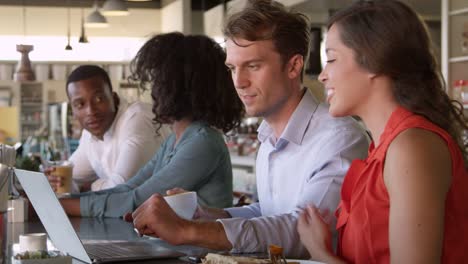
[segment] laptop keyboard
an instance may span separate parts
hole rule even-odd
[[[141,256],[148,256],[154,250],[150,247],[148,245],[136,242],[117,242],[115,243],[91,244],[84,244],[85,249],[89,256],[93,259],[108,259],[131,258]]]

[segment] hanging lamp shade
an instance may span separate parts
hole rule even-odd
[[[79,41],[77,42],[82,43],[89,43],[89,42],[86,35],[85,36],[84,31],[80,37],[79,36]]]
[[[70,17],[70,13],[69,0],[67,0],[67,6],[68,4],[67,13],[67,44],[65,48],[65,50],[72,50],[72,46],[70,44],[71,32]]]
[[[85,26],[87,27],[94,28],[104,28],[109,26],[107,22],[107,20],[100,12],[98,6],[97,1],[94,2],[93,10],[87,17],[85,22]]]
[[[103,5],[102,9],[101,10],[102,14],[106,16],[125,16],[129,14],[127,4],[124,0],[106,0]]]
[[[85,30],[85,28],[83,9],[81,11],[81,32],[78,43],[87,43],[89,42],[86,35]]]

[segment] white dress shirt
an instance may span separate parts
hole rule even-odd
[[[152,120],[153,116],[150,105],[140,102],[136,102],[129,104],[121,97],[118,111],[114,120],[111,126],[105,133],[102,140],[100,140],[84,129],[77,149],[70,158],[74,165],[73,172],[73,179],[76,184],[74,189],[84,183],[92,181],[91,190],[95,191],[110,188],[120,184],[124,183],[136,174],[141,167],[148,162],[158,149],[163,141],[169,136],[170,130],[164,126],[159,130],[160,137],[155,134],[156,128]]]
[[[333,215],[340,199],[340,191],[344,175],[347,171],[352,160],[358,158],[363,159],[367,154],[368,140],[363,129],[351,118],[334,118],[329,115],[327,105],[319,104],[310,92],[306,91],[301,101],[290,118],[287,125],[280,138],[276,140],[273,131],[266,121],[263,121],[258,130],[258,137],[261,143],[256,162],[256,174],[259,202],[248,206],[226,209],[233,218],[218,219],[223,225],[227,236],[233,247],[233,252],[267,252],[268,245],[273,244],[279,245],[284,248],[285,255],[292,258],[303,258],[309,256],[306,250],[302,245],[296,230],[297,220],[301,208],[308,204],[314,204],[322,210],[329,210]],[[330,222],[334,230],[334,216]]]

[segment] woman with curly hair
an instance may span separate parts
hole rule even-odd
[[[126,183],[107,190],[84,193],[69,199],[61,199],[62,204],[68,215],[119,217],[135,209],[153,194],[165,194],[167,190],[177,187],[197,192],[198,202],[202,205],[224,208],[232,205],[232,171],[229,153],[220,131],[227,132],[239,125],[244,112],[242,104],[235,91],[231,77],[224,64],[226,54],[216,42],[205,36],[185,36],[180,33],[169,33],[154,36],[143,45],[131,64],[132,74],[131,79],[139,82],[142,89],[151,89],[153,104],[154,121],[161,127],[162,124],[171,124],[173,132],[163,144],[155,156]]]
[[[404,3],[393,0],[358,1],[333,15],[329,23],[326,45],[328,63],[318,78],[325,85],[330,106],[330,113],[334,116],[356,115],[362,118],[372,135],[373,139],[367,160],[354,160],[345,178],[341,193],[341,200],[337,212],[337,227],[339,234],[338,257],[331,251],[330,234],[321,214],[315,207],[308,207],[299,219],[298,229],[302,242],[307,247],[312,258],[328,263],[462,263],[467,261],[468,235],[468,177],[466,168],[465,143],[462,137],[462,131],[467,128],[460,103],[452,100],[446,94],[443,81],[431,51],[430,39],[424,24],[413,10]]]

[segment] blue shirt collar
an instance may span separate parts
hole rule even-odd
[[[288,142],[292,142],[298,145],[301,145],[303,139],[308,126],[310,122],[309,122],[316,110],[319,104],[317,100],[307,88],[303,88],[306,90],[300,102],[291,116],[282,134],[276,143],[276,147],[280,148]],[[272,142],[275,142],[273,130],[264,119],[257,131],[258,131],[258,138],[262,144],[269,138],[271,138]]]

